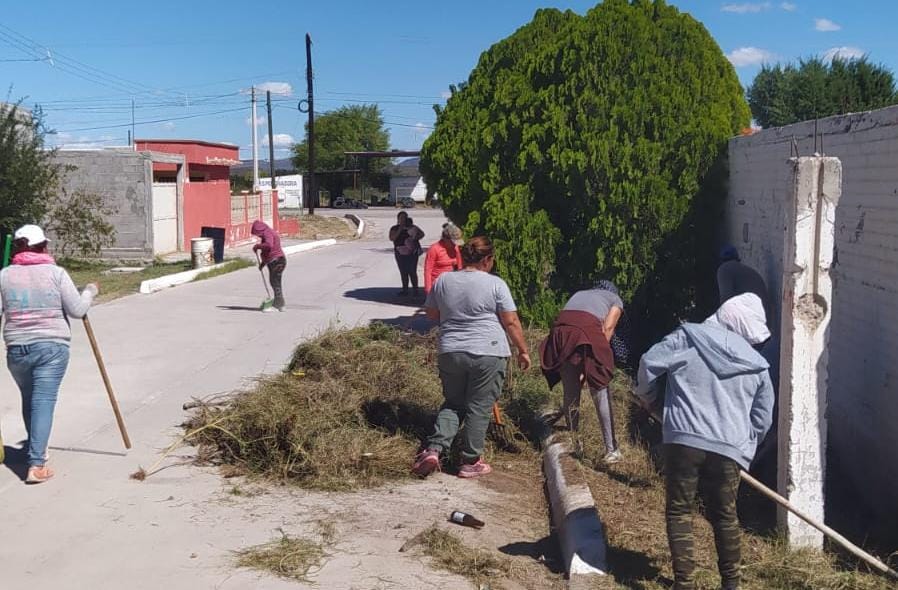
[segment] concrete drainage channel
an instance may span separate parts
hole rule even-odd
[[[578,464],[571,455],[569,446],[558,436],[549,434],[549,429],[546,425],[543,440],[543,467],[553,526],[559,539],[561,554],[568,577],[568,588],[572,590],[588,589],[595,579],[607,575],[607,546],[603,527],[591,492]]]

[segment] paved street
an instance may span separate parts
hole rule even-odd
[[[138,466],[149,467],[181,431],[182,404],[191,398],[245,387],[255,376],[280,370],[297,342],[334,323],[353,326],[375,319],[404,321],[417,309],[396,298],[398,275],[386,233],[396,210],[359,211],[371,224],[365,239],[290,257],[284,281],[289,311],[262,315],[256,310],[265,293],[255,268],[149,295],[134,295],[95,308],[90,315],[135,446],[126,456],[86,452],[119,453],[123,447],[80,321],[75,325],[71,364],[61,392],[51,444],[51,463],[58,474],[50,484],[28,487],[8,463],[0,472],[0,493],[5,504],[0,569],[3,589],[123,588],[292,588],[296,585],[233,568],[231,551],[274,538],[278,527],[293,531],[314,530],[313,521],[337,510],[351,520],[354,509],[365,511],[365,503],[359,494],[337,506],[332,496],[281,491],[243,500],[228,495],[229,483],[212,470],[177,465],[139,484],[128,477]],[[373,570],[402,587],[467,587],[467,583],[451,576],[433,573],[414,561],[391,573],[363,543],[350,535],[348,543],[320,574],[319,583],[326,588],[376,588],[380,583],[356,579]],[[4,367],[0,372],[0,418],[8,455],[22,456],[15,448],[23,437],[17,391]],[[442,212],[417,210],[412,214],[427,234],[427,245],[438,237]],[[445,497],[444,483],[435,482],[436,492]]]

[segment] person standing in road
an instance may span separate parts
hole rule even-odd
[[[492,408],[501,393],[510,355],[509,338],[516,348],[518,366],[525,371],[529,369],[531,361],[514,300],[505,281],[491,273],[494,265],[494,252],[490,239],[476,236],[460,248],[464,267],[458,272],[444,274],[429,293],[425,305],[427,317],[439,323],[438,366],[445,400],[437,416],[433,434],[427,439],[425,448],[416,456],[412,471],[423,478],[440,468],[440,454],[449,450],[456,435],[462,426],[461,454],[462,462],[457,475],[463,478],[471,478],[489,474],[493,469],[481,459]]]
[[[551,389],[560,379],[564,393],[562,411],[571,432],[579,431],[580,403],[582,387],[587,383],[596,408],[605,444],[604,463],[610,464],[619,462],[622,458],[615,435],[610,393],[608,387],[614,372],[614,355],[610,345],[623,310],[623,303],[614,284],[610,281],[603,280],[596,283],[595,288],[578,291],[570,298],[556,320],[549,335],[541,346],[541,367]]]
[[[260,271],[263,267],[268,266],[270,284],[274,293],[273,307],[279,311],[284,311],[285,305],[282,283],[282,277],[286,267],[286,256],[281,246],[280,238],[276,232],[261,220],[255,220],[250,231],[252,235],[260,238],[260,242],[253,246],[253,250],[260,253]]]
[[[69,362],[71,334],[69,318],[81,318],[86,315],[99,290],[95,284],[88,284],[82,293],[78,292],[68,273],[57,265],[47,251],[48,241],[40,227],[26,224],[14,233],[15,254],[9,266],[0,271],[0,314],[3,320],[3,335],[7,350],[7,366],[20,391],[22,402],[22,412],[27,434],[25,446],[28,456],[27,484],[36,484],[48,481],[54,474],[48,465],[48,447],[58,393]]]
[[[413,290],[413,295],[418,295],[419,284],[417,271],[418,263],[421,252],[420,240],[425,236],[424,232],[417,226],[413,222],[405,211],[400,211],[397,216],[397,223],[389,231],[389,239],[393,242],[395,259],[400,272],[402,287],[400,297],[409,295],[408,287],[410,282]]]
[[[428,248],[424,265],[424,289],[425,295],[429,294],[438,277],[442,274],[460,269],[462,265],[459,249],[459,243],[462,237],[461,229],[449,221],[443,227],[441,239]]]
[[[772,424],[774,396],[767,362],[757,350],[769,337],[762,300],[752,292],[728,299],[714,315],[701,324],[685,323],[648,351],[641,359],[636,394],[642,405],[651,411],[656,404],[658,378],[665,377],[662,424],[665,462],[667,531],[675,577],[674,590],[694,590],[693,507],[696,493],[701,488],[705,493],[705,513],[713,528],[723,590],[737,590],[740,581],[741,537],[736,504],[741,468],[748,469],[761,442]]]

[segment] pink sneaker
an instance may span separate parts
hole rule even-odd
[[[473,478],[489,474],[492,470],[490,465],[484,462],[481,457],[473,464],[463,464],[458,471],[458,477],[463,478]]]
[[[429,448],[422,451],[416,455],[414,464],[411,471],[420,477],[426,477],[435,471],[438,471],[440,467],[439,450]]]

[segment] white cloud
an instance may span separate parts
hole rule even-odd
[[[287,82],[268,81],[256,86],[256,89],[263,94],[267,91],[270,91],[274,95],[292,96],[293,92],[293,89],[291,84]]]
[[[259,125],[267,124],[267,119],[257,114],[256,119],[256,126],[261,126]],[[250,127],[252,126],[252,117],[245,117],[245,124]]]
[[[444,99],[449,99],[451,96],[451,92],[449,91],[445,91],[441,92],[441,97]]]
[[[740,14],[753,13],[757,13],[771,9],[771,2],[764,2],[762,3],[750,3],[730,4],[726,4],[721,7],[722,12],[726,12]]]
[[[416,122],[414,126],[415,136],[421,136],[425,137],[429,136],[432,131],[432,127],[422,122]]]
[[[165,122],[160,126],[164,129],[170,131],[175,129],[177,125],[173,122],[169,121],[170,122]]]
[[[782,2],[780,6],[784,11],[793,12],[797,10],[797,5],[791,2]]]
[[[842,27],[838,24],[828,19],[824,18],[816,18],[815,21],[815,29],[820,32],[832,32],[841,30]]]
[[[837,57],[843,60],[847,60],[858,59],[864,56],[865,52],[861,48],[846,46],[836,47],[831,48],[822,54],[822,58],[827,62],[831,61]]]
[[[736,67],[743,67],[755,65],[759,65],[766,62],[773,61],[777,56],[773,53],[766,50],[754,47],[742,47],[734,50],[726,55],[729,61]]]
[[[274,134],[274,148],[284,148],[291,147],[295,142],[294,138],[289,134]],[[262,141],[262,145],[267,146],[269,145],[269,136],[266,134]]]

